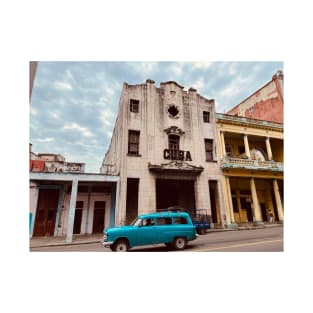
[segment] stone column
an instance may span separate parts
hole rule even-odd
[[[250,178],[250,183],[252,198],[253,207],[253,211],[254,223],[257,225],[264,224],[262,218],[261,210],[259,204],[254,178]]]
[[[220,132],[221,144],[221,157],[223,160],[226,155],[225,141],[224,136],[224,131],[221,130]]]
[[[59,192],[59,196],[57,210],[55,226],[54,232],[54,236],[57,236],[58,234],[59,227],[60,223],[61,214],[63,198],[64,189],[64,185],[63,184],[60,188]]]
[[[250,150],[248,141],[248,137],[245,133],[244,135],[244,139],[245,153],[247,155],[249,159],[251,159]]]
[[[87,204],[86,209],[86,213],[85,230],[85,234],[88,234],[89,224],[89,219],[91,199],[92,185],[89,185],[88,188]]]
[[[280,195],[279,190],[278,183],[276,179],[274,179],[273,182],[274,191],[276,203],[278,215],[279,222],[283,223],[284,217],[283,209]]]
[[[226,181],[227,195],[229,206],[230,219],[230,223],[231,227],[234,227],[238,225],[235,222],[233,208],[232,197],[230,183],[229,178],[230,177],[226,176]]]
[[[223,191],[223,185],[221,180],[217,180],[218,198],[219,204],[219,208],[221,227],[224,228],[225,228],[225,224],[228,224],[228,220],[226,212],[226,205],[225,198],[222,196],[226,194]],[[225,221],[224,217],[225,215],[226,219]]]
[[[268,158],[268,160],[272,160],[272,152],[271,148],[270,141],[269,137],[266,137],[266,146]]]
[[[210,195],[209,190],[209,186],[207,178],[204,174],[202,174],[196,179],[194,187],[195,191],[195,204],[197,209],[204,209],[209,213],[207,214],[211,214]]]
[[[78,184],[78,179],[79,178],[75,177],[72,182],[72,187],[71,194],[69,211],[68,220],[67,232],[66,241],[68,243],[72,242],[73,230],[74,225],[74,221],[76,205],[77,196]]]
[[[39,186],[36,184],[35,184],[31,187],[34,188],[34,192],[32,198],[33,196],[33,202],[31,202],[33,205],[32,209],[31,207],[30,218],[31,218],[30,225],[29,234],[30,238],[32,238],[34,229],[36,214],[38,204],[39,192]]]

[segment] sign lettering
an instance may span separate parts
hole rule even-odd
[[[175,150],[164,149],[163,154],[164,159],[171,160],[189,161],[192,161],[191,155],[189,151]]]

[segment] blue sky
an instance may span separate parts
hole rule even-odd
[[[273,74],[278,70],[283,70],[283,62],[160,62],[39,62],[30,103],[30,139],[34,153],[52,153],[61,154],[70,162],[81,162],[86,163],[86,172],[98,172],[102,161],[109,144],[117,113],[119,99],[123,83],[136,84],[144,83],[147,78],[154,79],[158,88],[161,82],[173,80],[188,89],[192,87],[196,88],[199,94],[210,99],[215,99],[217,113],[224,113],[270,80]]]

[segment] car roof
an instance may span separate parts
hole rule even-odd
[[[158,212],[143,214],[141,214],[137,217],[142,218],[148,218],[165,217],[170,217],[185,216],[183,217],[189,216],[188,213],[184,212],[173,212],[167,211],[165,212]]]

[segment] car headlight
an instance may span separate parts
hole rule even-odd
[[[103,241],[107,241],[108,238],[107,233],[104,233],[103,237]]]

